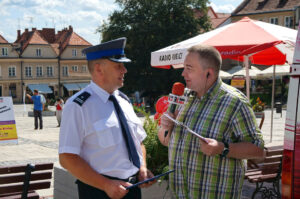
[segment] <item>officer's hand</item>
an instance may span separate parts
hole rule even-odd
[[[143,165],[140,169],[138,176],[139,183],[141,181],[142,181],[146,180],[150,178],[154,177],[154,176],[150,170],[149,170],[144,166]],[[145,188],[150,186],[155,183],[156,183],[156,180],[152,180],[154,181],[150,181],[146,183],[139,185],[140,188]]]
[[[206,143],[201,140],[200,141],[200,150],[206,155],[210,156],[214,156],[220,154],[221,154],[224,148],[224,144],[221,142],[216,141],[218,140],[207,138],[205,138],[208,143]]]
[[[116,180],[110,180],[110,183],[106,185],[105,191],[108,196],[113,199],[120,199],[124,197],[128,192],[125,187],[133,185],[132,184],[127,182]]]

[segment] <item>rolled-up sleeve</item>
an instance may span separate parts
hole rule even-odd
[[[239,138],[239,141],[244,142],[250,142],[259,147],[262,148],[264,147],[264,142],[263,137],[261,131],[258,126],[256,120],[256,118],[252,110],[250,105],[245,103],[242,103],[233,120],[233,129],[235,136]]]

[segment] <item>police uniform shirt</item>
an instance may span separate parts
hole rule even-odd
[[[113,103],[108,99],[111,94],[108,93],[93,82],[87,86],[87,87],[70,98],[67,102],[63,110],[62,119],[60,130],[59,149],[59,153],[70,153],[79,155],[82,158],[95,170],[99,173],[113,177],[124,179],[129,177],[137,173],[139,169],[133,165],[128,156],[128,152],[119,121]],[[125,99],[119,95],[119,91],[117,89],[113,94],[117,99],[124,113],[128,123],[128,125],[140,159],[141,165],[143,164],[143,159],[141,147],[141,142],[147,137],[140,120],[136,115],[130,103]],[[80,105],[73,100],[85,92],[87,92],[91,95]]]

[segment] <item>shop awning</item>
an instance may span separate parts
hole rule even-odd
[[[85,88],[89,83],[77,83],[81,89]]]
[[[77,91],[81,90],[81,89],[77,83],[66,83],[62,85],[69,91]]]
[[[53,93],[53,92],[49,86],[47,85],[49,84],[28,84],[27,86],[33,93],[35,89],[39,91],[41,93],[47,94],[49,93]]]

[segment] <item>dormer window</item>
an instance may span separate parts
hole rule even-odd
[[[77,49],[73,49],[72,52],[72,56],[75,57],[77,56]]]
[[[7,47],[3,47],[2,50],[2,56],[8,56],[8,48]]]
[[[41,53],[41,49],[37,48],[39,49],[36,49],[36,56],[38,57],[42,56]]]

